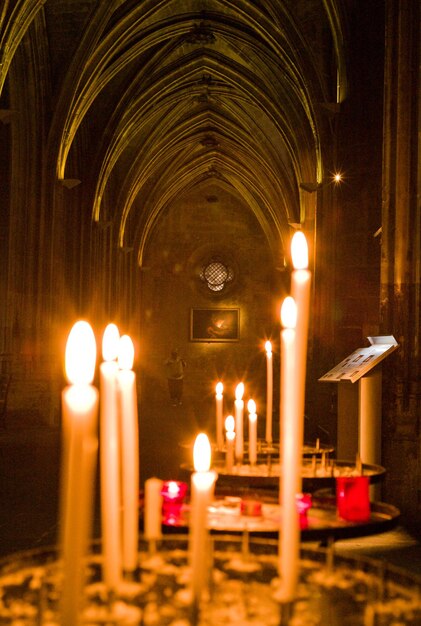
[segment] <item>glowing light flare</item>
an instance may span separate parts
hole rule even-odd
[[[235,420],[233,416],[232,415],[228,415],[225,420],[225,428],[228,434],[229,433],[234,432],[235,424]]]
[[[336,172],[333,176],[333,180],[335,184],[338,184],[342,182],[343,180],[343,176],[341,172]]]
[[[218,382],[216,385],[216,394],[218,397],[222,396],[223,392],[223,384],[222,382]]]
[[[272,354],[272,345],[270,341],[266,341],[265,345],[265,349],[268,357],[269,356]]]
[[[237,385],[235,393],[235,397],[237,401],[241,401],[243,397],[244,391],[244,384],[245,383],[241,382]]]
[[[88,322],[80,320],[74,324],[69,334],[65,351],[65,367],[66,377],[69,383],[75,385],[88,385],[92,383],[94,377],[96,361],[96,346],[95,337],[92,329]]]
[[[295,301],[291,296],[287,296],[284,300],[281,307],[281,323],[284,328],[293,329],[296,327],[297,317],[297,307]]]
[[[193,450],[193,454],[194,468],[196,472],[208,472],[210,468],[211,464],[211,448],[209,440],[205,433],[200,433],[196,438]]]
[[[254,400],[252,399],[251,398],[248,402],[247,406],[249,414],[256,414],[256,404]]]
[[[308,247],[305,235],[302,231],[296,231],[293,236],[291,242],[291,254],[293,265],[295,269],[306,269],[308,266]]]
[[[180,491],[180,489],[179,484],[175,481],[169,481],[167,486],[168,492],[168,496],[171,497],[178,496]]]
[[[111,323],[106,326],[103,336],[102,343],[102,355],[104,361],[112,361],[117,359],[118,353],[120,336],[118,328],[114,323]]]
[[[134,347],[133,342],[128,335],[124,335],[120,337],[118,348],[118,365],[121,370],[131,370],[133,366],[134,358]]]

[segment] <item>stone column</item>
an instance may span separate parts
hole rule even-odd
[[[420,272],[421,250],[420,219],[420,89],[420,7],[417,1],[388,0],[386,14],[386,39],[384,123],[383,188],[380,314],[382,333],[394,335],[400,345],[399,349],[383,367],[383,463],[387,469],[384,499],[402,509],[404,523],[414,525],[421,520],[421,448],[420,444],[421,396],[420,311]]]

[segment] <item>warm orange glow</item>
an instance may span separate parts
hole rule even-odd
[[[250,399],[247,404],[248,412],[251,414],[255,414],[256,412],[256,404],[254,400],[252,399]]]
[[[235,395],[236,400],[242,400],[242,399],[244,392],[244,383],[242,382],[240,382],[237,386],[236,388]]]
[[[119,368],[124,370],[128,370],[132,369],[134,360],[134,347],[133,343],[131,339],[128,335],[122,335],[119,341],[118,352],[118,362]]]
[[[232,415],[228,415],[225,420],[225,428],[227,432],[227,433],[234,432],[235,424],[235,420],[233,416]]]
[[[209,440],[206,434],[200,433],[196,438],[194,446],[193,453],[194,468],[196,472],[208,472],[210,468],[211,462],[211,448]]]
[[[90,325],[85,321],[77,321],[70,331],[66,345],[65,356],[65,366],[66,376],[70,384],[79,385],[88,385],[92,383],[94,377],[96,360],[96,345],[94,333]]]
[[[282,304],[281,311],[281,322],[283,327],[286,328],[294,329],[296,325],[297,317],[297,309],[295,301],[291,296],[287,296],[284,300]]]
[[[119,345],[119,341],[120,337],[118,328],[115,324],[111,323],[106,326],[103,336],[102,343],[102,354],[104,361],[112,361],[117,359]]]
[[[343,181],[343,177],[342,173],[338,172],[333,175],[333,181],[337,184]]]
[[[223,384],[222,382],[218,382],[216,386],[216,394],[219,396],[221,396],[223,392]]]
[[[270,341],[266,341],[265,345],[265,349],[268,356],[271,355],[272,351],[272,345]]]
[[[304,233],[301,231],[296,231],[292,237],[291,246],[291,253],[293,265],[295,269],[306,269],[308,266],[308,247],[306,239]]]

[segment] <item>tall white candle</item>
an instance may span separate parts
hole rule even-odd
[[[306,368],[309,319],[310,296],[311,282],[311,274],[308,269],[308,248],[306,238],[302,231],[297,231],[294,235],[291,242],[291,255],[294,268],[291,279],[291,295],[295,300],[297,308],[296,341],[296,374],[298,386],[298,396],[297,415],[299,430],[298,437],[303,444],[304,440],[304,423],[305,401]],[[302,481],[301,472],[298,478],[297,489],[298,493],[302,491]]]
[[[160,539],[162,535],[162,509],[163,499],[161,493],[163,482],[161,479],[154,477],[145,480],[145,495],[144,518],[144,533],[145,539],[155,541]]]
[[[216,441],[218,450],[222,450],[224,442],[223,431],[223,382],[218,382],[216,386],[216,397],[215,395],[216,403]]]
[[[211,447],[207,436],[203,432],[197,436],[193,449],[195,471],[191,478],[191,502],[189,526],[189,555],[191,570],[191,587],[195,604],[199,604],[203,593],[206,590],[210,573],[209,552],[209,541],[207,524],[208,508],[213,495],[216,473],[210,470],[211,460]]]
[[[281,321],[284,328],[281,332],[281,374],[280,395],[281,399],[280,410],[281,469],[280,484],[280,493],[281,515],[279,567],[281,582],[280,596],[282,601],[287,602],[294,600],[298,580],[299,566],[300,531],[298,514],[296,504],[296,488],[301,468],[302,447],[299,438],[299,428],[297,416],[297,390],[295,332],[296,316],[296,304],[292,297],[286,297],[282,305],[281,312]]]
[[[100,460],[101,478],[100,482],[101,496],[101,515],[103,566],[103,579],[109,589],[116,589],[121,579],[121,538],[120,505],[121,498],[120,489],[120,432],[117,390],[117,375],[118,369],[117,358],[120,335],[117,326],[113,324],[108,324],[104,331],[102,343],[102,353],[104,361],[100,364]]]
[[[235,425],[235,421],[233,415],[228,415],[225,420],[226,438],[226,469],[227,473],[232,472],[234,463],[234,449],[235,431],[234,433]]]
[[[96,347],[94,334],[88,322],[79,321],[72,328],[67,341],[65,360],[66,377],[70,384],[63,390],[62,397],[63,438],[62,449],[60,520],[60,545],[63,564],[63,583],[60,597],[61,625],[66,626],[77,626],[80,622],[82,592],[84,581],[84,560],[86,556],[91,529],[94,488],[98,443],[97,434],[98,392],[91,384],[94,376],[96,359]]]
[[[273,402],[273,365],[272,346],[270,341],[266,341],[265,345],[266,355],[267,376],[266,403],[266,443],[272,443],[272,424]]]
[[[139,450],[138,417],[136,386],[136,376],[132,369],[134,358],[134,347],[131,339],[128,335],[124,335],[120,338],[118,356],[118,362],[119,370],[117,376],[120,398],[121,438],[122,511],[123,515],[122,531],[122,545],[123,568],[127,573],[135,570],[138,564],[139,506]]]
[[[249,461],[251,465],[255,465],[257,461],[257,423],[256,404],[254,400],[250,399],[247,404],[249,415]]]
[[[244,403],[243,399],[244,389],[244,383],[240,382],[236,387],[235,396],[235,430],[236,434],[235,441],[235,458],[236,462],[241,464],[243,462],[244,446],[243,423]]]

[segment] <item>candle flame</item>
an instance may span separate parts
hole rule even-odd
[[[88,385],[92,383],[94,377],[96,360],[96,346],[95,337],[92,329],[88,322],[84,321],[77,321],[70,331],[66,345],[65,356],[65,366],[66,376],[70,384],[83,385]]]
[[[296,231],[292,239],[291,244],[291,253],[293,265],[295,269],[306,269],[308,266],[308,248],[306,239],[304,233],[301,231]]]
[[[106,326],[103,336],[102,343],[102,354],[104,361],[112,361],[117,359],[119,342],[120,337],[118,327],[113,323],[111,323]]]
[[[120,369],[128,370],[132,369],[133,365],[134,357],[134,347],[133,343],[131,339],[128,335],[124,335],[120,337],[118,349],[118,364]]]
[[[272,345],[270,341],[266,341],[265,345],[265,349],[268,356],[272,353]]]
[[[178,483],[175,481],[169,481],[168,484],[168,493],[173,496],[176,495],[178,495],[180,490]]]
[[[223,384],[222,382],[218,382],[216,385],[216,394],[221,395],[222,395],[223,391]]]
[[[244,383],[242,382],[240,382],[237,386],[236,388],[235,395],[236,400],[242,400],[242,399],[244,392]]]
[[[209,440],[206,434],[200,433],[196,438],[193,451],[194,468],[196,472],[205,472],[209,471],[211,463],[211,448]]]
[[[233,416],[232,415],[228,415],[225,420],[225,428],[227,432],[233,432],[235,427],[235,420]]]
[[[281,322],[284,328],[288,328],[293,329],[296,327],[297,313],[297,307],[295,301],[291,296],[287,296],[284,300],[282,304],[281,311]]]
[[[251,414],[255,414],[256,412],[256,404],[254,400],[253,399],[249,399],[247,407],[248,407],[248,412]]]

